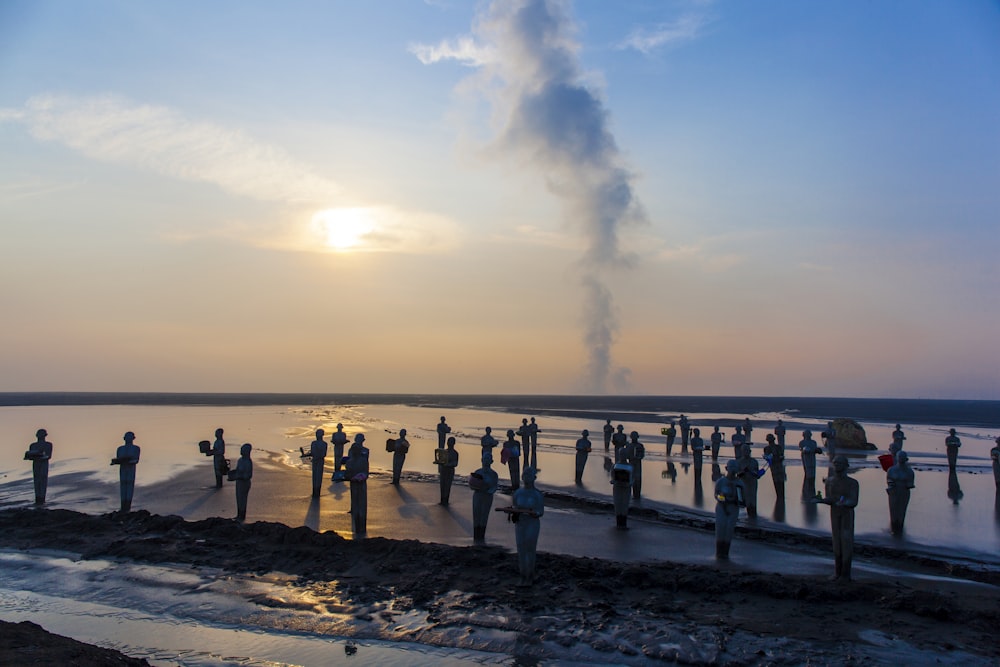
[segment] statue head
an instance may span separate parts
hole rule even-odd
[[[135,438],[135,434],[131,431],[129,431],[124,434],[123,438],[126,443],[131,443]]]
[[[834,469],[836,473],[841,474],[845,473],[849,467],[849,462],[846,456],[842,455],[839,455],[834,458],[833,465]]]
[[[735,475],[739,471],[739,465],[735,460],[731,459],[726,463],[726,470],[727,474],[731,476]]]
[[[249,456],[252,450],[252,445],[249,443],[244,443],[241,447],[240,452],[241,456],[245,457]]]
[[[38,429],[36,432],[36,437],[39,438],[43,438],[47,436],[47,432],[46,429],[42,428],[43,429]]]
[[[896,456],[898,463],[903,464],[907,462],[909,457],[905,451],[899,451]]]

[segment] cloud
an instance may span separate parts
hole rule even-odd
[[[616,47],[620,49],[634,49],[648,55],[659,48],[693,40],[701,35],[704,27],[710,22],[704,14],[697,14],[691,13],[683,16],[673,21],[658,23],[652,26],[636,28],[621,42]]]
[[[45,95],[30,98],[21,110],[0,109],[0,120],[21,122],[39,140],[61,143],[93,159],[136,167],[185,181],[211,183],[232,194],[264,201],[323,204],[342,193],[337,184],[319,175],[309,166],[299,163],[281,149],[255,140],[239,130],[207,122],[192,120],[169,108],[135,103],[116,96],[81,97]]]
[[[412,53],[424,64],[432,64],[448,60],[455,60],[467,66],[478,67],[494,60],[495,56],[493,50],[478,44],[471,36],[465,36],[452,40],[445,40],[435,45],[416,43],[409,45],[408,50]]]

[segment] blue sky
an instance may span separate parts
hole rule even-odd
[[[9,324],[0,330],[0,390],[355,391],[812,395],[999,398],[1000,226],[1000,5],[986,2],[541,2],[70,2],[43,1],[0,4],[0,305]]]

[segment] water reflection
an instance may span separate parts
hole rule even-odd
[[[785,504],[785,497],[783,492],[776,496],[773,514],[773,520],[777,522],[784,523],[786,511]]]
[[[723,476],[722,475],[720,465],[717,463],[712,463],[712,481],[714,482]]]
[[[700,508],[704,506],[704,498],[703,487],[700,468],[698,468],[694,480],[694,496],[693,503],[695,507]]]
[[[964,496],[964,495],[959,483],[957,473],[955,470],[950,470],[948,478],[948,498],[951,499],[954,505],[958,505],[960,501]]]

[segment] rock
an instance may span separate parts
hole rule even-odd
[[[838,449],[865,450],[877,450],[876,445],[868,442],[864,428],[859,423],[852,419],[844,418],[838,418],[833,421],[833,426],[836,433]]]

